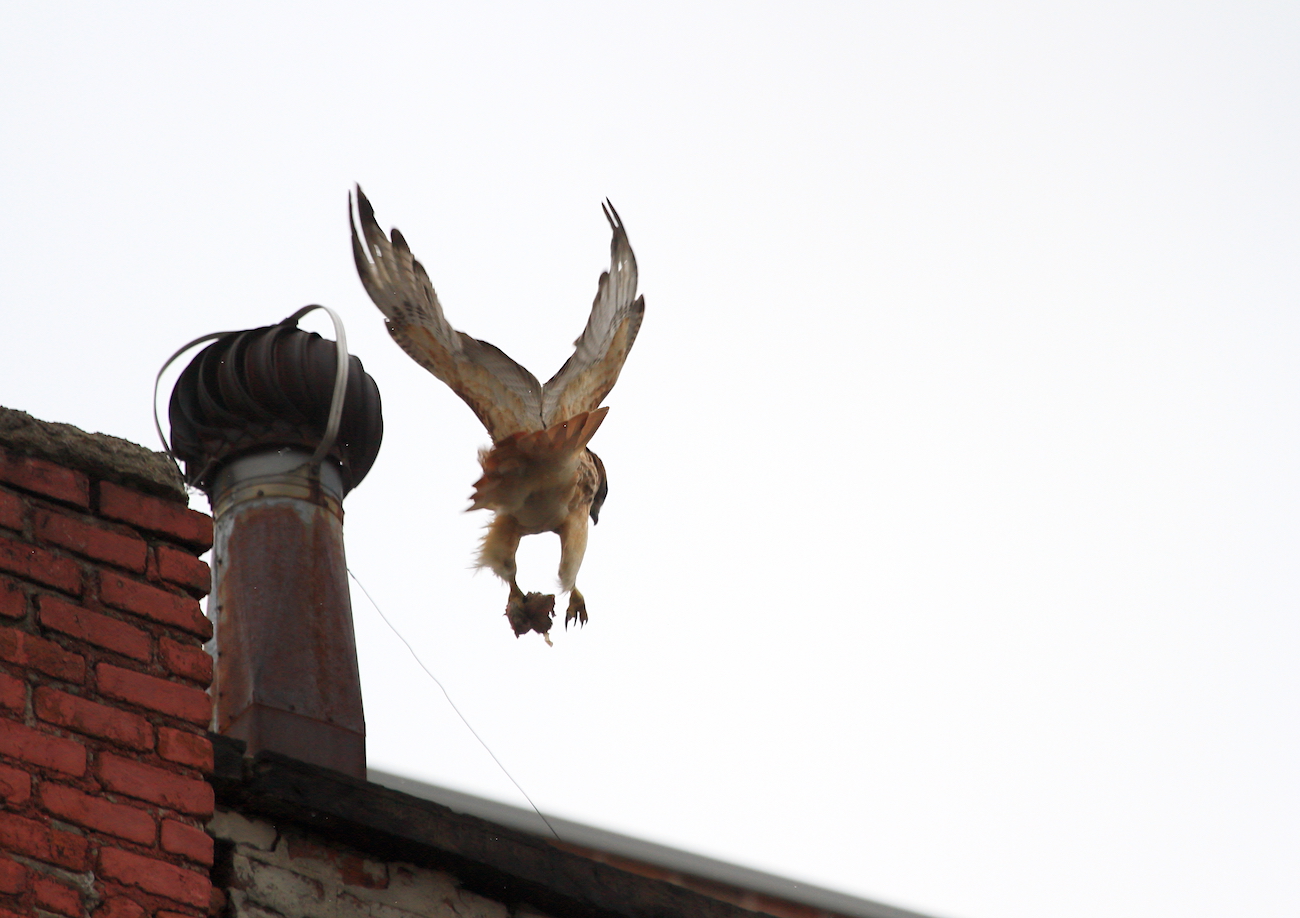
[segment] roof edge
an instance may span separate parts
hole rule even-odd
[[[372,767],[367,769],[370,782],[444,805],[454,811],[478,817],[540,838],[549,844],[650,876],[657,875],[676,877],[666,881],[692,888],[696,879],[704,889],[721,887],[818,910],[824,915],[845,918],[930,918],[922,914],[797,880],[547,814],[545,821],[534,811],[428,783]],[[549,836],[552,829],[562,839],[558,844]],[[657,869],[646,872],[641,866]]]
[[[242,741],[211,733],[216,763],[211,778],[217,804],[239,813],[288,822],[367,855],[439,869],[455,876],[461,887],[514,908],[520,906],[570,918],[754,918],[754,912],[660,880],[650,879],[558,848],[541,839],[430,801],[265,750],[245,758]]]

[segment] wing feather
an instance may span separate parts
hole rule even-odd
[[[575,352],[542,388],[541,412],[543,425],[547,426],[598,407],[615,384],[638,332],[644,313],[644,298],[636,295],[638,275],[636,261],[622,222],[608,199],[602,207],[613,231],[610,269],[601,275],[596,296],[585,328],[575,343]]]
[[[354,257],[359,277],[368,295],[384,314],[389,333],[410,357],[446,384],[468,404],[496,442],[513,433],[545,429],[542,419],[543,389],[535,377],[495,346],[455,330],[447,321],[429,277],[420,262],[413,257],[403,235],[394,228],[389,240],[376,222],[372,205],[357,185],[357,203],[365,244],[359,238],[350,195],[349,212]]]

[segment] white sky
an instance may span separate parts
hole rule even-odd
[[[0,43],[1,404],[154,446],[148,399],[154,371],[175,347],[204,332],[271,324],[310,301],[333,306],[384,397],[387,437],[372,476],[347,500],[349,562],[534,800],[554,814],[950,918],[1293,915],[1300,911],[1300,745],[1297,734],[1300,550],[1300,8],[1293,3],[1090,3],[1082,4],[320,4],[4,4]],[[612,489],[580,579],[593,616],[584,632],[514,640],[503,617],[505,587],[468,567],[484,516],[462,514],[485,433],[466,407],[389,341],[351,266],[344,195],[357,180],[428,267],[451,321],[548,377],[568,354],[609,256],[602,197],[619,207],[640,263],[647,318],[594,446],[608,464]],[[522,805],[522,801],[360,596],[354,601],[373,765]],[[558,543],[538,536],[523,551],[524,588],[551,589]]]

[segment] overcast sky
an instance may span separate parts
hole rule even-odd
[[[948,918],[1287,915],[1300,913],[1300,478],[1300,7],[1294,3],[308,4],[24,4],[0,2],[1,404],[156,447],[148,400],[155,370],[176,347],[205,332],[269,325],[310,301],[332,306],[383,395],[387,436],[373,473],[346,502],[351,567],[535,801],[553,814]],[[344,195],[357,180],[428,268],[452,324],[501,347],[544,380],[566,359],[609,256],[603,197],[620,209],[639,262],[647,317],[596,441],[612,486],[580,578],[592,617],[584,631],[515,640],[504,619],[505,586],[469,568],[485,514],[463,514],[485,432],[465,405],[390,342],[351,265]],[[524,803],[360,594],[354,597],[372,765],[516,804]],[[548,535],[524,542],[521,585],[552,590],[559,543]]]

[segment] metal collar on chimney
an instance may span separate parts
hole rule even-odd
[[[215,518],[219,519],[237,505],[249,501],[267,498],[285,498],[301,500],[326,508],[341,521],[343,517],[342,502],[345,490],[341,473],[336,463],[328,459],[317,464],[309,463],[312,455],[304,450],[281,448],[244,456],[224,464],[213,478],[212,497]]]

